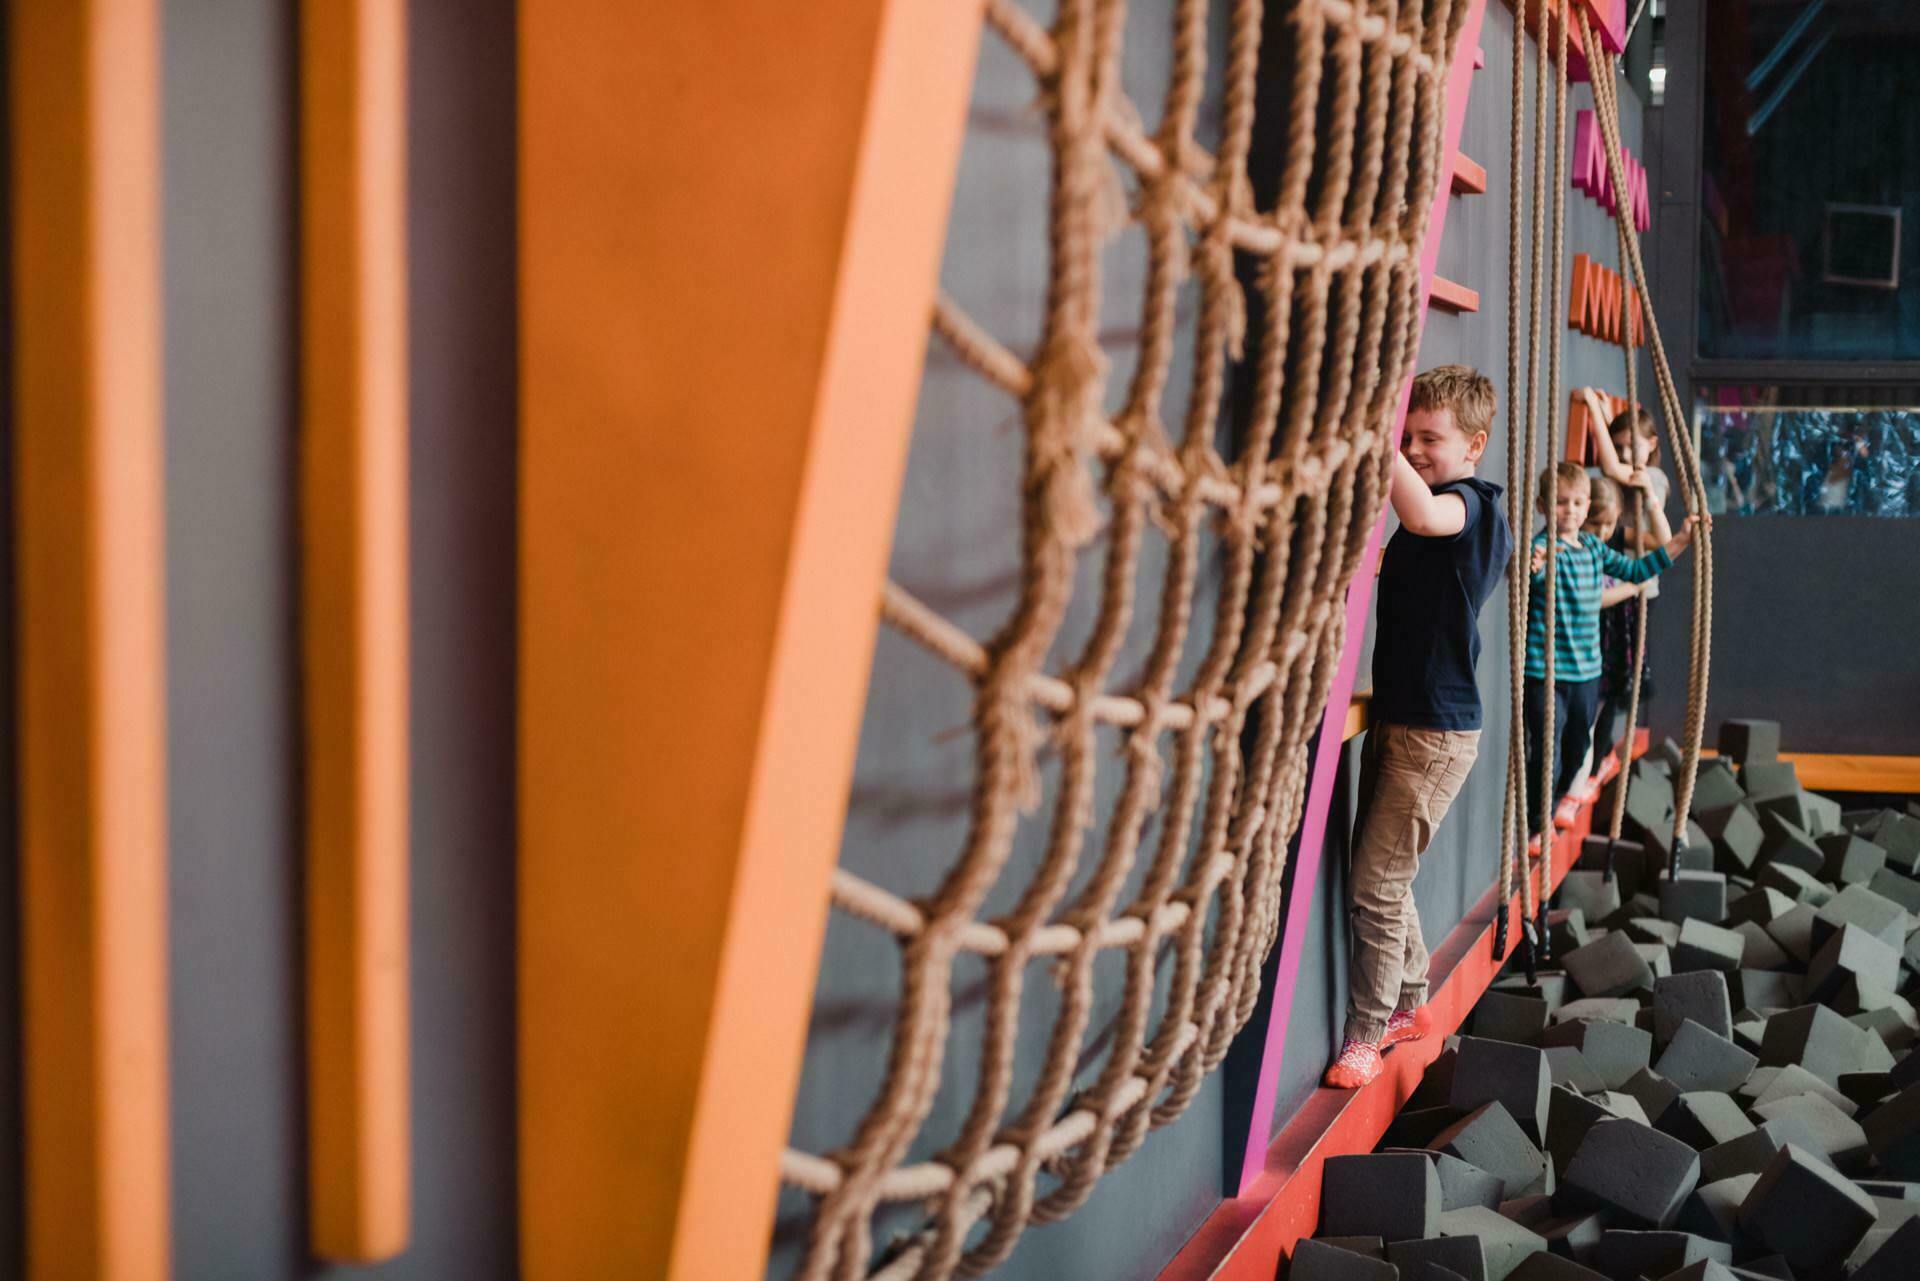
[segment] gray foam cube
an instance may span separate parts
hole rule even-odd
[[[1600,1209],[1613,1211],[1624,1225],[1659,1228],[1669,1227],[1698,1180],[1699,1156],[1693,1148],[1654,1129],[1627,1120],[1608,1120],[1596,1123],[1586,1132],[1561,1182],[1561,1192],[1569,1209]]]
[[[1808,1000],[1816,1002],[1828,1001],[1837,995],[1842,985],[1855,978],[1866,980],[1888,990],[1899,984],[1901,952],[1852,923],[1846,923],[1821,946],[1810,962],[1807,974]]]
[[[1488,990],[1475,1004],[1471,1025],[1475,1037],[1521,1044],[1533,1043],[1547,1027],[1551,1009],[1545,1000],[1519,993]]]
[[[1756,801],[1789,794],[1801,790],[1796,770],[1792,762],[1774,760],[1756,762],[1739,770],[1739,780],[1749,799]]]
[[[1579,1021],[1559,1024],[1542,1034],[1542,1045],[1550,1047],[1562,1046],[1576,1048],[1606,1089],[1618,1089],[1636,1073],[1648,1066],[1653,1040],[1649,1033],[1636,1027],[1608,1021]]]
[[[1688,972],[1701,970],[1736,971],[1741,967],[1746,941],[1739,933],[1703,919],[1689,917],[1681,922],[1680,937],[1672,952],[1672,965],[1675,972]]]
[[[1694,818],[1709,842],[1720,865],[1724,870],[1743,872],[1752,868],[1764,849],[1764,831],[1757,813],[1751,805],[1742,799],[1713,808],[1703,808],[1697,802],[1694,808]]]
[[[1741,1207],[1741,1225],[1748,1234],[1785,1257],[1796,1273],[1808,1272],[1843,1261],[1876,1221],[1876,1209],[1871,1198],[1830,1166],[1793,1144],[1776,1153]]]
[[[1503,1180],[1507,1197],[1519,1196],[1541,1177],[1547,1166],[1546,1158],[1501,1104],[1491,1101],[1440,1132],[1425,1146],[1458,1157]]]
[[[1886,851],[1868,840],[1849,832],[1836,832],[1816,838],[1816,844],[1825,856],[1825,862],[1819,873],[1825,879],[1843,884],[1866,884],[1886,866]]]
[[[1564,955],[1560,960],[1568,975],[1585,997],[1617,997],[1640,988],[1650,987],[1655,979],[1651,969],[1625,934],[1616,931]]]
[[[1731,1091],[1743,1084],[1757,1065],[1758,1057],[1691,1020],[1685,1020],[1655,1065],[1654,1071],[1684,1091],[1695,1090]]]
[[[1738,764],[1744,769],[1751,765],[1777,761],[1780,744],[1780,724],[1775,721],[1755,719],[1731,719],[1721,723],[1716,745],[1719,755]]]
[[[1755,1127],[1742,1108],[1728,1094],[1712,1091],[1689,1091],[1680,1093],[1656,1119],[1656,1128],[1688,1144],[1698,1151],[1708,1149],[1751,1132]]]
[[[1659,889],[1659,914],[1663,919],[1683,923],[1690,918],[1719,923],[1725,916],[1727,909],[1727,882],[1724,873],[1680,870],[1673,878],[1660,881]]]
[[[1701,762],[1696,778],[1691,804],[1692,813],[1696,816],[1703,812],[1735,805],[1745,799],[1745,792],[1740,786],[1732,770],[1724,760],[1714,759]]]
[[[1461,1038],[1450,1101],[1452,1107],[1465,1112],[1491,1102],[1498,1102],[1535,1143],[1544,1135],[1552,1080],[1545,1056],[1540,1048],[1475,1037]]]
[[[1424,1154],[1388,1153],[1330,1156],[1324,1164],[1319,1236],[1376,1236],[1388,1241],[1435,1236],[1442,1203],[1441,1185],[1434,1164]]]
[[[1820,1155],[1841,1170],[1856,1171],[1864,1168],[1870,1153],[1870,1141],[1862,1125],[1823,1097],[1811,1094],[1800,1094],[1756,1104],[1752,1112],[1764,1122],[1792,1116],[1804,1124],[1815,1140],[1807,1149]]]
[[[1817,950],[1845,925],[1852,924],[1881,940],[1891,948],[1903,949],[1911,922],[1908,913],[1897,903],[1864,886],[1850,885],[1843,888],[1815,912],[1812,929],[1812,945]]]
[[[1763,833],[1758,852],[1759,859],[1770,865],[1792,866],[1817,876],[1821,874],[1826,862],[1826,854],[1817,844],[1813,836],[1794,820],[1793,815],[1782,813],[1778,807],[1781,803],[1778,799],[1761,803],[1772,808],[1762,808],[1760,822]]]
[[[1726,977],[1721,972],[1708,970],[1675,975],[1658,980],[1654,987],[1655,1040],[1662,1044],[1671,1040],[1685,1020],[1691,1019],[1717,1035],[1732,1039],[1732,1014]]]
[[[1768,1021],[1760,1057],[1761,1063],[1773,1066],[1796,1064],[1836,1088],[1840,1073],[1874,1069],[1863,1043],[1876,1039],[1832,1010],[1817,1004],[1808,1004],[1773,1015]]]
[[[1386,1260],[1351,1251],[1313,1238],[1306,1238],[1297,1243],[1286,1275],[1290,1281],[1399,1281],[1400,1271]]]
[[[1483,1253],[1488,1281],[1504,1281],[1529,1254],[1547,1249],[1545,1240],[1530,1229],[1484,1206],[1471,1206],[1441,1214],[1439,1233],[1444,1237],[1466,1237],[1478,1240]]]
[[[1908,1086],[1893,1098],[1882,1104],[1866,1117],[1863,1127],[1875,1158],[1894,1177],[1905,1180],[1920,1180],[1920,1084]]]

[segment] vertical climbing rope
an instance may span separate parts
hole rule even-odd
[[[1551,954],[1547,923],[1547,900],[1550,894],[1554,827],[1552,811],[1557,749],[1555,686],[1556,623],[1555,616],[1559,539],[1555,526],[1558,482],[1557,468],[1561,453],[1560,365],[1564,338],[1559,267],[1564,251],[1565,185],[1565,124],[1567,89],[1567,40],[1566,5],[1559,6],[1561,21],[1557,34],[1551,30],[1552,5],[1542,19],[1542,41],[1551,41],[1555,77],[1552,146],[1550,271],[1548,325],[1548,371],[1545,409],[1547,493],[1546,497],[1547,547],[1542,607],[1544,648],[1543,702],[1541,736],[1539,902],[1535,946],[1541,958]]]
[[[1648,308],[1646,330],[1665,431],[1673,450],[1688,515],[1698,518],[1693,540],[1698,544],[1693,582],[1693,608],[1687,709],[1683,734],[1683,758],[1680,778],[1676,782],[1676,815],[1668,871],[1672,877],[1683,845],[1704,732],[1711,646],[1713,565],[1706,497],[1697,455],[1656,321]],[[1617,89],[1614,80],[1616,60],[1596,44],[1583,14],[1575,14],[1589,52],[1595,100],[1595,119],[1601,133],[1611,184],[1623,203],[1627,192],[1619,128]],[[1636,234],[1628,233],[1621,237],[1640,297],[1650,297],[1642,255]],[[1620,209],[1621,220],[1632,216],[1630,206]]]

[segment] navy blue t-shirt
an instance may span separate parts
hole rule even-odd
[[[1512,551],[1511,533],[1499,503],[1503,487],[1472,476],[1435,486],[1434,494],[1457,493],[1466,507],[1462,531],[1449,537],[1424,537],[1399,528],[1386,547],[1378,585],[1371,721],[1429,729],[1472,730],[1482,727],[1482,710],[1474,672],[1481,646],[1476,617],[1505,570]]]

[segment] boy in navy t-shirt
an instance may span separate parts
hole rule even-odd
[[[1431,1022],[1426,1010],[1428,962],[1411,890],[1418,863],[1477,756],[1482,720],[1474,667],[1480,651],[1477,615],[1508,565],[1513,540],[1500,506],[1501,487],[1475,477],[1474,470],[1487,445],[1496,399],[1491,381],[1469,367],[1447,364],[1415,378],[1400,453],[1394,458],[1390,500],[1401,525],[1384,552],[1378,587],[1371,715],[1361,769],[1361,811],[1351,866],[1353,945],[1344,1045],[1324,1077],[1329,1086],[1355,1089],[1380,1072],[1382,1048],[1427,1035]]]

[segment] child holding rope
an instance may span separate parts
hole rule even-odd
[[[1418,862],[1463,783],[1477,754],[1482,718],[1475,671],[1480,648],[1477,614],[1501,577],[1512,550],[1511,532],[1500,505],[1501,487],[1473,475],[1489,437],[1495,405],[1493,384],[1472,368],[1447,364],[1415,378],[1400,452],[1394,459],[1389,499],[1402,525],[1385,548],[1379,580],[1371,723],[1365,742],[1351,876],[1353,942],[1344,1044],[1324,1076],[1327,1086],[1349,1089],[1367,1084],[1380,1073],[1382,1049],[1427,1035],[1432,1023],[1426,1003],[1428,962],[1412,892]]]
[[[1577,462],[1563,461],[1540,475],[1537,502],[1547,526],[1533,541],[1526,645],[1524,718],[1526,739],[1529,830],[1536,838],[1551,820],[1555,828],[1571,825],[1578,802],[1568,794],[1590,743],[1595,721],[1602,668],[1599,635],[1599,616],[1605,575],[1630,585],[1649,581],[1670,566],[1692,540],[1694,517],[1689,517],[1679,534],[1672,534],[1658,504],[1648,506],[1648,527],[1670,535],[1646,554],[1630,558],[1584,529],[1590,504],[1591,478]],[[1554,621],[1554,698],[1556,733],[1552,796],[1538,796],[1543,751],[1546,665],[1545,607],[1546,565],[1550,547],[1555,560]],[[1652,483],[1643,468],[1634,470],[1632,485],[1645,492]]]

